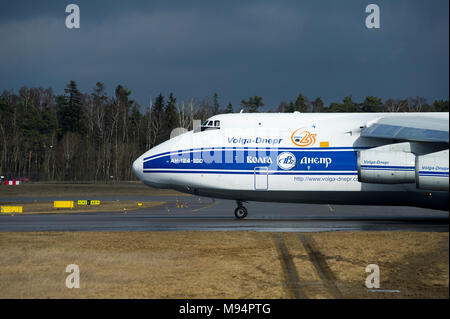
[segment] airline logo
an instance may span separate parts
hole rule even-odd
[[[261,157],[251,156],[247,156],[246,162],[249,163],[259,163],[270,164],[272,163],[272,159],[269,157]]]
[[[308,157],[304,156],[299,162],[300,165],[305,165],[309,164],[318,165],[325,165],[326,169],[332,162],[332,158],[328,157]]]
[[[228,137],[228,143],[231,144],[239,144],[243,145],[250,144],[263,144],[276,145],[280,144],[283,139],[275,138],[269,138],[257,137],[253,138],[237,137]]]
[[[302,128],[300,128],[293,132],[292,136],[291,137],[291,141],[296,145],[301,147],[305,147],[316,144],[316,138],[317,134],[316,133],[312,133]]]
[[[284,152],[280,154],[279,154],[277,158],[277,163],[280,168],[284,170],[289,170],[295,166],[296,162],[296,158],[292,153],[288,152]]]

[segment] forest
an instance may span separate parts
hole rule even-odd
[[[136,180],[131,168],[132,162],[145,151],[168,139],[173,128],[181,127],[191,130],[194,119],[203,121],[213,115],[238,111],[242,109],[246,112],[259,112],[264,105],[263,97],[255,96],[242,99],[239,105],[233,106],[231,102],[223,103],[221,97],[215,92],[211,97],[202,99],[192,98],[186,101],[178,101],[174,93],[160,94],[153,99],[149,99],[148,105],[141,106],[131,99],[131,90],[119,84],[115,89],[113,96],[108,96],[103,82],[97,82],[91,93],[81,93],[75,81],[70,81],[62,94],[55,94],[52,89],[22,87],[16,92],[6,89],[0,96],[0,174],[8,178],[25,177],[32,181],[93,181],[98,182],[128,180]],[[326,106],[320,97],[311,100],[301,94],[291,101],[282,101],[276,106],[264,108],[268,112],[449,112],[449,100],[436,100],[430,103],[425,98],[383,99],[368,95],[362,102],[354,102],[351,95],[346,96],[342,102],[333,102]]]

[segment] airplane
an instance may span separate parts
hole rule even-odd
[[[243,203],[251,201],[322,204],[413,206],[449,211],[449,113],[295,113],[236,113],[215,115],[190,131],[172,138],[150,149],[133,162],[133,172],[146,185],[159,188],[168,188],[195,195],[215,198],[236,200],[237,205],[234,214],[237,219],[245,218],[248,213]]]

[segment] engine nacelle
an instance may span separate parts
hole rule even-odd
[[[394,184],[415,183],[415,155],[409,152],[397,151],[384,151],[371,149],[371,150],[357,151],[358,175],[358,180],[361,182],[383,184]]]
[[[416,157],[416,168],[415,172],[416,178],[416,187],[419,189],[430,190],[445,191],[449,191],[449,150],[443,151]]]

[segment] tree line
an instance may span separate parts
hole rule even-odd
[[[201,100],[193,98],[186,101],[178,101],[174,94],[170,92],[166,97],[162,93],[151,99],[144,109],[131,99],[131,91],[122,85],[116,87],[113,96],[108,96],[103,82],[97,82],[91,93],[81,93],[75,81],[70,81],[62,94],[56,94],[50,89],[21,87],[17,93],[12,90],[4,91],[0,96],[0,174],[8,178],[27,177],[32,180],[61,181],[99,181],[136,179],[131,170],[131,163],[145,151],[168,139],[172,130],[178,127],[192,129],[193,120],[198,119],[202,121],[216,114],[231,113],[235,110],[231,102],[221,106],[218,94]],[[276,109],[268,112],[397,112],[448,111],[449,107],[448,101],[437,100],[430,104],[423,98],[389,99],[384,102],[379,98],[370,96],[360,103],[354,102],[351,95],[344,98],[342,103],[333,102],[326,107],[320,97],[311,101],[300,93],[294,101],[282,101]],[[242,100],[239,107],[246,112],[257,112],[264,106],[263,97],[254,96]]]

